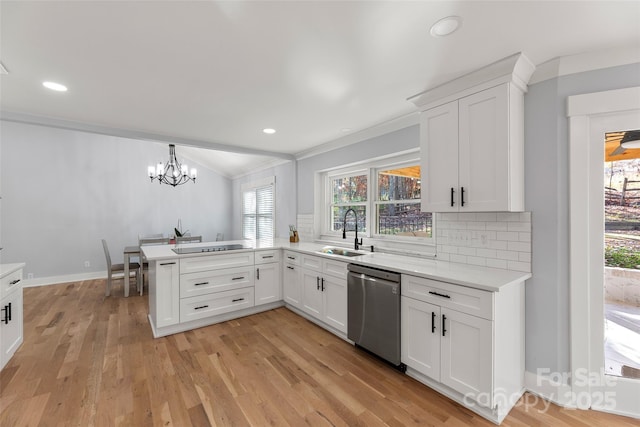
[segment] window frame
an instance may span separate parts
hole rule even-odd
[[[259,238],[258,235],[259,232],[258,227],[258,216],[266,216],[265,214],[259,215],[257,211],[257,200],[256,203],[256,211],[251,214],[245,213],[244,198],[246,192],[253,192],[255,193],[260,189],[267,187],[271,187],[273,203],[270,216],[272,224],[271,231],[273,240],[276,236],[276,194],[275,175],[256,181],[245,183],[240,186],[241,224],[241,230],[240,230],[242,239],[249,240],[257,242],[265,238]],[[255,218],[256,236],[252,239],[245,238],[245,217],[253,216]]]
[[[348,205],[366,205],[366,232],[358,234],[368,239],[375,241],[410,245],[414,244],[435,246],[436,226],[435,213],[432,213],[431,226],[432,231],[431,237],[413,236],[404,236],[380,234],[378,228],[377,206],[381,204],[415,203],[421,206],[421,199],[382,201],[378,200],[378,172],[383,170],[420,165],[419,153],[413,152],[408,154],[396,155],[378,159],[369,160],[350,167],[340,167],[323,171],[319,174],[323,188],[321,194],[321,203],[322,209],[320,221],[320,238],[329,240],[342,239],[342,231],[331,231],[331,210],[334,205],[332,201],[332,179],[338,177],[345,177],[359,175],[367,175],[367,201],[351,203]]]

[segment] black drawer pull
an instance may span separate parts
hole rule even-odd
[[[435,333],[435,329],[436,329],[435,325],[435,321],[436,313],[434,312],[432,312],[432,333]]]
[[[291,260],[295,260],[296,258],[297,257],[287,256],[287,258]]]
[[[453,207],[454,205],[454,189],[455,188],[451,187],[451,195],[450,206]]]
[[[235,277],[231,279],[233,280],[242,280],[246,278],[243,276],[239,277]]]
[[[1,309],[0,310],[5,312],[4,317],[4,319],[0,320],[0,322],[5,322],[3,323],[8,324],[11,319],[11,303],[7,304],[9,305],[5,305],[5,307]]]
[[[209,284],[209,282],[201,282],[199,283],[195,283],[194,286],[198,286],[205,285]]]
[[[244,301],[245,298],[239,298],[235,299],[232,299],[232,302],[235,302]]]
[[[293,270],[294,270],[294,267],[290,266],[287,266],[288,269]]]
[[[175,262],[169,262],[167,263],[160,263],[161,266],[170,265],[174,265],[177,263]]]
[[[451,297],[449,295],[437,293],[438,292],[429,291],[429,294],[435,295],[441,297],[450,299]]]
[[[10,285],[14,285],[20,282],[21,280],[22,279],[18,279],[14,280],[9,283]]]
[[[446,317],[443,313],[442,318],[442,335],[444,338],[446,330],[445,327],[445,323]]]
[[[196,310],[207,308],[209,307],[208,305],[204,305],[202,306],[194,307],[195,311]]]
[[[262,259],[267,259],[275,257],[272,255],[267,255],[269,256],[262,256]]]

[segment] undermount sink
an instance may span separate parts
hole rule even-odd
[[[357,251],[344,248],[335,247],[329,246],[322,248],[319,252],[327,254],[340,255],[340,256],[353,257],[363,255],[365,254],[362,252]]]

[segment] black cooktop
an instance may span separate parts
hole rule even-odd
[[[219,252],[232,250],[247,249],[252,249],[240,244],[227,244],[225,245],[208,246],[200,247],[186,247],[182,248],[180,247],[172,249],[176,254],[185,254],[200,253]]]

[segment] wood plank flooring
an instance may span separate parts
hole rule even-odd
[[[147,319],[147,298],[134,295],[125,299],[117,281],[111,297],[104,297],[104,280],[88,281],[25,289],[25,340],[22,346],[0,375],[0,426],[235,426],[401,426],[420,425],[443,426],[493,426],[489,422],[284,308],[158,339],[153,339]],[[545,402],[526,394],[502,425],[509,426],[638,426],[638,420],[590,411],[566,410],[552,404],[545,412]]]

